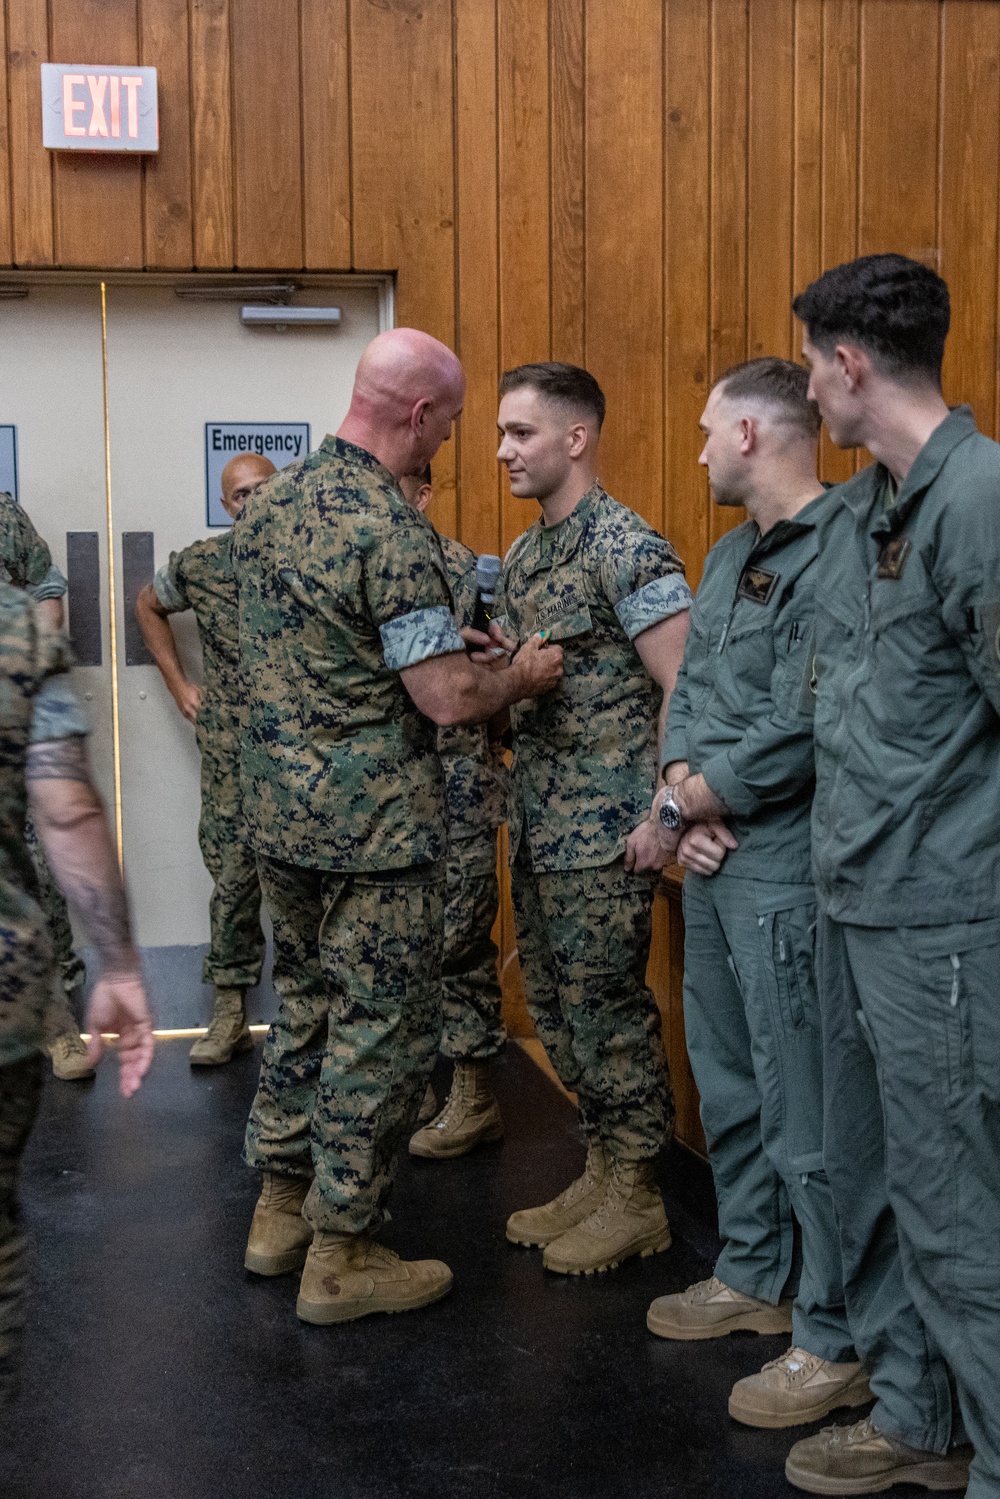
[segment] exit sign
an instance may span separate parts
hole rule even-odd
[[[157,92],[157,69],[146,67],[110,67],[87,64],[42,64],[43,147],[58,150],[157,152],[159,146]]]

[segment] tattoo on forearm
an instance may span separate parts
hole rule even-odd
[[[103,968],[113,970],[127,965],[132,952],[132,939],[125,893],[115,869],[107,879],[98,884],[80,871],[64,872],[61,883],[66,898],[77,911],[87,933],[98,952]]]
[[[89,783],[91,778],[86,756],[85,739],[81,734],[58,740],[48,740],[29,745],[26,763],[26,780],[30,782],[47,779],[70,780]]]

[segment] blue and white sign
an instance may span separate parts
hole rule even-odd
[[[238,455],[251,453],[269,458],[277,470],[305,458],[310,451],[310,425],[306,423],[207,422],[205,429],[207,506],[207,525],[222,527],[229,526],[231,522],[221,503],[221,474],[227,463]]]
[[[46,149],[153,153],[159,150],[158,121],[157,70],[150,67],[112,67],[89,64],[41,64],[41,84],[43,119],[43,144]]]
[[[16,426],[10,424],[0,425],[0,492],[8,492],[17,502],[19,498],[18,487],[17,440]]]

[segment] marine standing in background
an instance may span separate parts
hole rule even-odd
[[[25,826],[25,837],[35,871],[38,899],[45,916],[53,946],[57,973],[45,1015],[45,1041],[55,1076],[61,1080],[89,1079],[95,1074],[80,1032],[80,999],[86,975],[84,963],[75,951],[72,930],[65,899],[54,881],[29,814]],[[47,543],[40,537],[25,510],[7,493],[0,492],[0,579],[27,591],[54,630],[61,631],[64,626],[64,599],[67,589],[66,579],[53,563]]]
[[[423,472],[461,411],[466,386],[460,362],[442,343],[414,329],[394,329],[377,337],[360,357],[347,418],[311,455],[268,481],[251,499],[234,539],[245,712],[241,766],[244,802],[274,933],[274,983],[280,1006],[266,1040],[258,1090],[248,1123],[244,1159],[264,1175],[244,1258],[248,1270],[274,1276],[304,1265],[296,1308],[299,1318],[320,1325],[425,1306],[449,1292],[452,1272],[439,1260],[405,1261],[378,1240],[399,1150],[410,1134],[438,1050],[441,1033],[441,965],[447,822],[435,726],[487,720],[520,696],[549,690],[560,677],[562,652],[532,641],[512,667],[470,659],[451,613],[451,598],[436,532],[404,501],[397,478]]]
[[[506,771],[500,747],[491,745],[485,724],[439,728],[438,749],[444,773],[449,837],[442,978],[443,1027],[441,1053],[455,1064],[447,1101],[409,1141],[411,1155],[437,1159],[460,1156],[482,1143],[501,1139],[503,1131],[499,1108],[488,1078],[488,1061],[503,1051],[506,1039],[497,969],[498,950],[491,936],[500,905],[497,872],[497,829],[505,819]],[[472,627],[476,608],[476,554],[455,539],[438,534],[458,627]],[[430,467],[420,476],[403,475],[399,484],[407,501],[423,514],[433,494]]]
[[[551,1203],[512,1214],[506,1232],[512,1242],[545,1247],[543,1265],[559,1273],[576,1274],[611,1269],[626,1257],[666,1249],[671,1237],[653,1165],[668,1136],[672,1110],[657,1005],[645,982],[652,928],[653,877],[626,873],[624,858],[628,838],[651,807],[664,711],[681,662],[691,596],[681,562],[667,541],[636,514],[608,496],[596,478],[596,453],[606,402],[590,373],[562,363],[523,365],[501,377],[499,460],[507,467],[514,496],[538,499],[543,515],[511,546],[504,565],[497,624],[514,648],[540,630],[565,648],[565,676],[555,691],[511,711],[514,742],[509,820],[512,890],[520,963],[530,1015],[565,1089],[576,1092],[588,1150],[584,1173]]]
[[[135,614],[158,668],[182,715],[194,724],[201,760],[201,806],[198,835],[204,863],[214,882],[210,903],[210,949],[203,963],[203,983],[215,985],[214,1010],[206,1035],[193,1042],[189,1055],[192,1065],[219,1066],[252,1045],[245,1009],[245,991],[259,982],[266,944],[261,925],[261,892],[255,858],[243,815],[239,776],[240,730],[238,607],[231,555],[232,532],[226,531],[176,551],[138,595]],[[242,453],[228,462],[221,477],[223,507],[234,521],[256,487],[277,471],[270,460],[262,456]],[[203,653],[203,687],[188,681],[179,658],[168,616],[193,609]]]

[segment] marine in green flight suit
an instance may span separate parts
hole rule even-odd
[[[814,396],[837,445],[867,447],[877,461],[836,490],[820,525],[816,585],[816,792],[813,814],[813,856],[819,908],[817,966],[824,1034],[825,1162],[838,1210],[850,1326],[879,1400],[868,1422],[796,1445],[785,1471],[792,1482],[811,1491],[869,1492],[905,1478],[935,1488],[962,1486],[967,1454],[953,1450],[963,1425],[975,1448],[967,1492],[972,1499],[1000,1493],[1000,1406],[996,1400],[1000,1313],[996,1265],[1000,1226],[1000,912],[1000,447],[978,432],[969,408],[948,410],[941,393],[941,366],[950,313],[947,285],[928,267],[898,255],[880,255],[834,268],[796,299]]]

